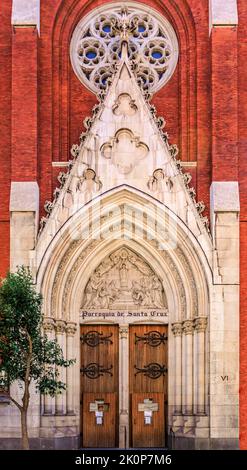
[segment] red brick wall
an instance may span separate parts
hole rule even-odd
[[[12,150],[12,162],[11,175],[12,181],[37,181],[37,175],[37,91],[37,32],[36,28],[27,27],[29,28],[13,28],[12,41]]]
[[[0,259],[0,277],[5,275],[9,265],[9,198],[11,162],[11,26],[10,21],[12,0],[5,0],[0,7],[0,248],[1,252]]]
[[[241,264],[240,268],[241,272],[240,285],[240,307],[240,366],[240,441],[242,449],[247,449],[247,356],[247,123],[247,53],[247,44],[246,40],[247,34],[247,6],[245,0],[238,0],[239,25],[238,28],[238,104],[239,118],[238,122],[239,158],[239,176],[241,204],[241,236],[240,240],[241,246]]]
[[[213,181],[234,181],[238,180],[238,114],[237,63],[238,59],[237,48],[237,27],[217,27],[212,29],[211,39],[212,43],[212,161],[212,177]]]

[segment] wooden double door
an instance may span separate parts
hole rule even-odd
[[[119,387],[119,376],[122,372],[119,367],[119,329],[117,325],[83,325],[81,329],[81,396],[82,430],[82,446],[88,448],[110,448],[118,447],[119,437],[119,395],[126,392],[126,387]],[[165,422],[167,395],[167,327],[163,325],[134,325],[129,327],[129,364],[121,359],[120,363],[129,368],[129,434],[130,447],[139,447],[148,448],[165,446]]]

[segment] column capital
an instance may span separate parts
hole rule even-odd
[[[44,317],[43,324],[43,328],[45,332],[49,333],[54,331],[55,326],[55,322],[53,318],[47,317],[45,319]]]
[[[197,332],[204,332],[206,330],[208,321],[207,317],[198,317],[194,319],[194,327]]]
[[[182,334],[182,324],[181,322],[177,322],[172,324],[171,329],[175,337],[177,336],[181,336]]]
[[[66,323],[62,320],[57,320],[55,325],[56,331],[59,334],[63,334],[66,330]]]
[[[76,323],[70,322],[68,324],[67,322],[66,328],[66,332],[68,336],[74,336],[77,330],[77,327]]]
[[[129,326],[127,325],[119,325],[119,333],[120,339],[126,339],[128,338],[129,330]]]
[[[193,320],[185,320],[182,325],[183,332],[185,335],[192,334],[193,334]]]

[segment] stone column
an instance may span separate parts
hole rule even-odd
[[[184,335],[183,336],[183,354],[184,358],[183,371],[183,394],[184,398],[183,405],[183,414],[190,416],[193,414],[193,320],[184,320],[182,327]]]
[[[53,319],[51,318],[46,318],[44,319],[43,328],[44,332],[47,336],[48,340],[54,340],[55,334],[55,323]],[[44,395],[44,407],[43,414],[46,415],[53,415],[55,411],[55,407],[54,398],[48,395]]]
[[[75,391],[74,382],[74,364],[66,369],[66,378],[67,388],[66,392],[67,396],[67,415],[74,415],[74,395]],[[67,337],[67,360],[74,359],[76,357],[74,345],[74,336],[76,332],[76,324],[74,323],[67,323],[66,329]]]
[[[56,320],[56,335],[57,341],[63,352],[64,357],[66,360],[66,337],[65,333],[66,329],[66,325],[64,321],[60,320]],[[65,392],[62,393],[56,396],[56,415],[64,415],[66,412],[66,396]],[[57,369],[59,374],[59,378],[61,381],[66,383],[66,371],[64,367],[59,366]]]
[[[177,415],[182,415],[182,323],[174,323],[172,326],[172,331],[174,335],[175,351],[175,404],[174,402],[175,407],[174,414]]]
[[[129,448],[129,329],[128,325],[119,325],[119,362],[120,366],[119,373],[119,387],[120,391],[119,410],[119,444],[120,448]]]
[[[197,363],[196,389],[196,414],[201,415],[205,415],[205,332],[207,325],[207,317],[199,317],[194,319],[195,337],[195,342],[196,352],[195,359]]]

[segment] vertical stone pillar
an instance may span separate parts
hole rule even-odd
[[[183,344],[184,352],[183,350],[184,359],[183,382],[184,387],[183,392],[184,399],[183,408],[183,414],[189,416],[193,415],[193,320],[184,320],[182,327],[184,335],[183,340]]]
[[[214,365],[210,369],[209,381],[210,401],[210,435],[212,439],[222,439],[222,445],[237,449],[239,436],[239,340],[240,336],[239,321],[239,269],[240,265],[239,250],[240,203],[238,182],[230,181],[218,181],[211,184],[211,225],[214,247],[214,256],[213,275],[214,283],[211,297],[212,301],[209,334],[210,347],[209,352],[209,362]],[[235,166],[233,160],[229,166]],[[223,380],[226,375],[228,379]]]
[[[174,415],[182,415],[182,323],[174,323],[172,326],[172,331],[174,335],[175,349],[175,401],[174,406],[175,404]]]
[[[61,320],[57,320],[56,323],[56,335],[57,341],[63,352],[64,358],[66,358],[66,334],[65,336],[66,327],[65,322]],[[56,396],[56,415],[64,415],[66,412],[66,395],[64,392]],[[59,366],[58,368],[59,378],[62,382],[66,382],[66,372],[65,368]]]
[[[67,415],[74,415],[74,400],[75,386],[74,381],[75,383],[74,376],[74,364],[66,369],[66,378],[67,388],[66,392],[67,396]],[[76,324],[74,323],[67,323],[66,329],[67,337],[67,360],[73,359],[76,357],[74,345],[74,336],[76,332]]]
[[[45,318],[43,325],[43,329],[48,338],[48,340],[53,340],[55,336],[55,323],[53,319],[51,318]],[[48,395],[44,395],[44,407],[43,414],[46,415],[53,415],[55,411],[55,407],[54,398]]]
[[[119,444],[120,448],[129,448],[129,325],[119,325],[119,362],[120,366],[119,373],[119,387],[120,391],[119,410]]]
[[[199,317],[194,320],[195,336],[195,346],[196,350],[195,359],[197,363],[196,389],[196,415],[205,415],[205,332],[207,325],[207,317]]]

